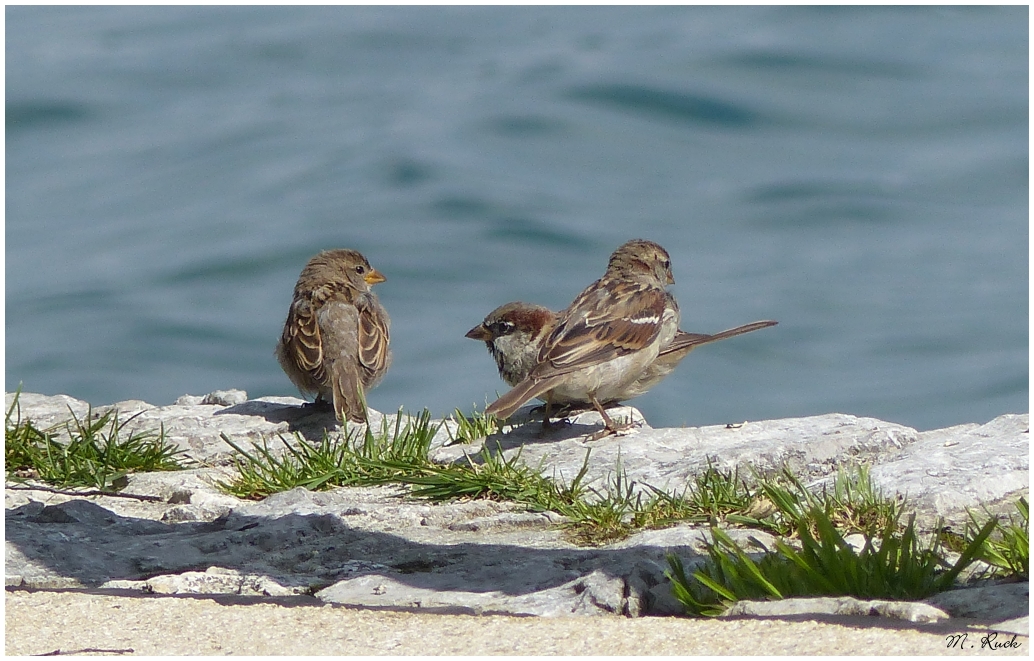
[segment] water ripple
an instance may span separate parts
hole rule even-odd
[[[618,83],[577,87],[568,92],[567,97],[580,101],[615,107],[646,115],[659,116],[697,124],[707,124],[731,128],[747,128],[768,122],[761,114],[743,105],[711,97],[631,84]]]
[[[841,198],[846,197],[880,199],[887,197],[888,193],[885,187],[870,182],[795,181],[791,182],[777,183],[755,187],[744,196],[745,201],[759,204],[798,201],[809,201],[817,199]]]
[[[39,128],[44,128],[55,125],[73,123],[88,120],[95,115],[88,105],[72,101],[48,100],[31,101],[13,102],[6,104],[6,130],[11,131]]]
[[[497,117],[490,121],[489,126],[491,130],[498,134],[510,137],[530,137],[550,135],[563,131],[564,124],[551,118],[541,116],[523,115],[508,115]]]
[[[205,260],[193,265],[185,265],[176,271],[156,280],[159,284],[177,284],[223,280],[234,281],[251,276],[264,275],[274,271],[279,267],[289,264],[304,264],[314,253],[310,248],[283,250],[267,254],[217,260]]]
[[[528,218],[504,217],[497,220],[494,227],[489,233],[490,237],[508,242],[515,241],[540,244],[554,247],[561,246],[574,249],[584,249],[591,245],[584,237],[576,233],[565,231],[556,225]]]
[[[908,80],[920,77],[922,73],[919,69],[896,63],[838,57],[828,54],[817,56],[800,53],[772,51],[754,51],[731,55],[718,61],[751,71],[763,70],[771,72],[782,72],[808,74],[828,74],[854,76],[869,78],[877,77],[900,80]]]

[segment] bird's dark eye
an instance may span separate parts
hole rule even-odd
[[[665,259],[662,263],[665,269],[669,269],[670,267],[670,260]]]
[[[491,323],[488,327],[493,334],[497,336],[510,334],[515,330],[515,326],[512,322],[502,320]]]
[[[356,272],[361,275],[365,272],[365,268],[364,266],[360,264],[355,267]]]

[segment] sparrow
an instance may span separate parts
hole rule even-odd
[[[557,322],[557,313],[538,305],[517,301],[500,306],[488,314],[483,322],[466,333],[466,337],[484,342],[496,363],[500,377],[510,386],[514,386],[527,377],[535,362],[543,341],[551,333]],[[678,331],[670,343],[660,348],[658,356],[614,401],[602,402],[605,406],[637,397],[645,393],[671,373],[675,368],[695,347],[772,326],[778,322],[765,320],[743,325],[711,335]],[[586,400],[569,404],[585,405],[591,403]],[[669,304],[677,304],[669,294]]]
[[[464,337],[485,342],[491,356],[495,360],[500,377],[511,387],[515,386],[527,377],[536,363],[543,342],[556,326],[557,314],[548,308],[530,303],[515,301],[501,306],[489,313],[480,324],[466,333]]]
[[[668,253],[657,243],[635,238],[622,245],[611,254],[605,274],[580,293],[568,308],[557,314],[555,325],[542,342],[533,365],[525,378],[486,408],[486,413],[505,420],[529,399],[544,396],[547,407],[545,421],[548,425],[551,404],[587,400],[603,417],[606,434],[620,431],[600,403],[616,400],[657,357],[661,348],[673,341],[679,322],[679,310],[664,287],[674,282]]]
[[[330,401],[339,421],[366,422],[365,392],[379,384],[391,362],[389,343],[389,317],[370,287],[387,279],[373,268],[362,254],[354,250],[338,249],[321,252],[310,259],[299,276],[282,334],[276,348],[276,355],[283,370],[303,394],[316,393],[316,403]]]

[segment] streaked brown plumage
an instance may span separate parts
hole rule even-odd
[[[365,393],[380,382],[392,361],[389,343],[389,318],[370,286],[385,281],[384,276],[370,266],[365,257],[355,250],[339,249],[321,252],[308,261],[295,286],[293,299],[276,352],[280,364],[293,383],[304,393],[315,393],[318,400],[331,401],[338,420],[366,421]]]
[[[666,285],[674,283],[668,253],[657,243],[636,239],[623,244],[611,255],[605,275],[585,289],[566,310],[559,313],[556,325],[543,342],[536,360],[527,377],[490,405],[485,412],[503,419],[510,417],[520,406],[530,399],[546,395],[547,411],[550,403],[588,399],[601,414],[609,432],[617,429],[599,402],[613,400],[655,360],[661,347],[670,343],[676,332],[679,319],[677,306],[669,306]]]
[[[466,337],[484,342],[496,363],[500,377],[510,386],[515,386],[527,377],[535,363],[543,341],[557,324],[557,314],[545,307],[523,302],[511,302],[497,308],[486,316],[483,322],[469,331]],[[678,331],[670,343],[660,348],[657,358],[613,400],[600,403],[609,405],[635,398],[645,393],[671,373],[684,358],[696,347],[775,325],[778,322],[765,320],[743,325],[711,335]],[[553,398],[553,403],[565,405],[592,405],[589,400],[564,402]],[[670,304],[674,304],[674,299],[669,294]]]

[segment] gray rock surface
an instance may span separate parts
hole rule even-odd
[[[1029,582],[1018,582],[942,592],[923,601],[928,604],[941,609],[954,618],[969,618],[992,621],[1006,621],[1028,616],[1029,590]]]
[[[569,424],[544,433],[535,422],[487,438],[484,443],[492,452],[500,448],[507,458],[518,452],[528,465],[544,464],[560,478],[570,481],[582,467],[587,451],[591,449],[588,476],[601,479],[612,473],[619,460],[632,481],[670,490],[680,489],[709,464],[724,470],[740,469],[744,476],[749,476],[749,467],[769,474],[786,465],[799,474],[822,478],[846,463],[893,457],[918,439],[918,432],[910,428],[873,419],[840,414],[694,428],[652,429],[642,421],[639,427],[622,434],[588,442],[586,436],[603,425],[600,415],[592,410],[571,418]],[[642,419],[638,411],[628,406],[613,410],[612,417]]]
[[[131,589],[160,594],[224,594],[266,596],[313,595],[325,603],[462,613],[540,615],[621,615],[672,614],[680,611],[664,575],[666,551],[678,552],[689,569],[700,561],[707,528],[684,525],[644,532],[600,548],[577,547],[564,536],[556,514],[528,512],[509,502],[465,501],[437,504],[408,499],[403,487],[340,488],[318,493],[298,488],[257,502],[239,500],[220,491],[216,484],[233,476],[233,450],[221,438],[222,433],[244,447],[263,443],[275,451],[293,432],[318,441],[326,429],[339,434],[330,412],[292,398],[247,399],[242,391],[222,391],[201,397],[182,396],[175,405],[157,407],[137,400],[113,404],[129,429],[154,430],[160,426],[196,465],[188,471],[131,475],[120,495],[82,496],[8,483],[6,491],[6,584],[13,587]],[[634,408],[615,410],[617,417],[633,417],[641,426],[621,435],[588,441],[601,422],[596,412],[584,413],[545,433],[536,421],[469,445],[447,445],[452,427],[440,430],[432,446],[435,460],[448,463],[485,448],[542,468],[545,475],[570,481],[589,455],[587,481],[604,488],[619,464],[637,484],[679,491],[709,464],[728,470],[772,472],[786,465],[820,484],[839,468],[864,461],[883,490],[907,494],[929,524],[938,517],[964,523],[966,507],[1009,503],[1028,492],[1028,416],[1006,414],[986,424],[923,432],[878,420],[839,414],[698,428],[651,429]],[[20,414],[47,428],[87,414],[89,405],[71,398],[21,393]],[[869,606],[867,610],[917,621],[922,606]],[[745,546],[752,537],[768,545],[772,540],[756,530],[731,530],[732,537]],[[985,614],[988,619],[1024,618],[1025,608]],[[951,611],[955,606],[930,603],[924,608]],[[374,426],[395,417],[372,414]]]
[[[958,515],[967,508],[975,509],[983,506],[992,511],[1002,510],[1001,505],[1011,505],[1018,496],[1029,489],[1029,415],[1002,415],[983,425],[970,424],[920,433],[916,441],[894,457],[876,464],[870,475],[884,490],[905,495],[915,504],[920,521],[929,526],[940,516],[953,523],[962,523],[966,519]]]
[[[877,615],[921,623],[936,622],[948,619],[949,614],[940,609],[922,602],[898,602],[883,600],[862,600],[851,597],[821,597],[817,598],[790,598],[773,601],[739,601],[732,605],[721,617],[745,616],[768,617],[799,615],[861,615],[870,616]]]

